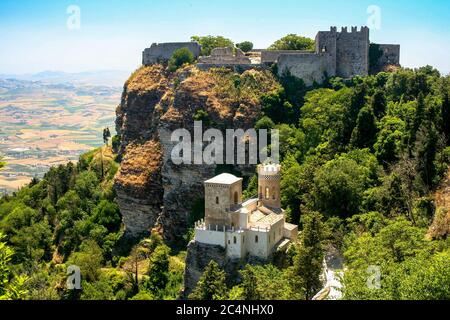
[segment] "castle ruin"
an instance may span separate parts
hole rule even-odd
[[[247,57],[239,48],[217,48],[212,51],[211,56],[205,57],[200,57],[201,47],[197,42],[154,44],[143,52],[143,64],[147,65],[170,59],[175,50],[185,47],[191,50],[198,62],[198,67],[204,69],[215,67],[231,67],[237,70],[243,70],[251,68],[267,68],[273,64],[277,64],[280,77],[287,73],[302,79],[308,87],[316,83],[320,84],[328,77],[340,77],[344,79],[349,79],[356,76],[364,76],[385,70],[389,65],[400,66],[400,45],[390,44],[370,44],[370,28],[362,26],[359,30],[356,26],[349,29],[344,26],[339,33],[336,27],[331,27],[329,31],[321,31],[317,33],[315,40],[315,50],[311,51],[281,50],[253,50],[248,55],[254,58]]]

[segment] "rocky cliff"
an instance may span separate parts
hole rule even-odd
[[[117,200],[122,213],[127,235],[136,238],[148,233],[157,222],[162,228],[165,239],[171,241],[181,240],[186,231],[188,217],[194,200],[203,198],[203,181],[213,176],[216,170],[216,166],[200,165],[174,165],[169,157],[175,143],[170,141],[173,130],[184,128],[193,133],[194,118],[203,110],[204,130],[209,126],[223,130],[227,128],[249,129],[261,115],[260,96],[278,89],[279,85],[268,71],[248,70],[241,74],[222,69],[214,69],[202,71],[192,66],[183,68],[174,73],[169,72],[163,65],[153,65],[148,67],[143,67],[136,71],[125,84],[121,102],[117,109],[116,127],[121,143],[119,154],[122,159],[121,166],[115,180],[115,189],[117,193]],[[238,171],[252,172],[248,168],[242,167]]]

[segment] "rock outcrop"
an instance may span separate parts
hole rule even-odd
[[[175,165],[170,158],[172,149],[176,142],[171,142],[171,135],[174,130],[184,128],[193,133],[194,119],[200,110],[204,111],[203,115],[204,131],[210,126],[222,130],[229,128],[249,129],[261,115],[260,95],[279,89],[279,85],[268,71],[249,70],[239,75],[224,69],[214,69],[202,71],[190,66],[171,74],[163,65],[153,65],[138,69],[125,84],[121,102],[117,109],[116,127],[121,143],[119,155],[123,160],[115,181],[118,202],[123,218],[127,235],[136,238],[149,233],[156,222],[161,225],[165,239],[173,242],[181,240],[187,229],[187,220],[194,200],[203,198],[203,182],[215,174],[216,165]],[[237,169],[244,174],[253,172],[253,168],[243,167]]]
[[[204,270],[211,260],[214,260],[219,266],[222,269],[227,273],[227,283],[231,286],[237,283],[239,278],[239,270],[244,266],[243,262],[236,260],[231,260],[226,258],[225,249],[220,246],[209,245],[191,241],[188,246],[186,261],[186,266],[185,270],[184,283],[183,298],[188,298],[189,294],[194,290]]]

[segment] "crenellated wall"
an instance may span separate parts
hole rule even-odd
[[[356,27],[352,27],[351,31],[348,31],[347,27],[343,27],[341,32],[336,33],[336,75],[343,78],[351,78],[358,75],[365,76],[369,74],[369,47],[370,43],[369,38],[369,28],[363,26],[359,31]]]

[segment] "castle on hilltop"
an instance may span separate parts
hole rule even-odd
[[[317,33],[315,40],[315,50],[311,51],[281,50],[253,50],[246,54],[237,48],[217,48],[212,50],[211,56],[201,57],[201,46],[196,42],[188,42],[153,44],[143,52],[143,65],[150,65],[162,61],[167,61],[177,49],[188,48],[198,61],[197,67],[204,69],[215,67],[231,67],[237,70],[244,70],[252,68],[265,68],[277,63],[279,76],[286,72],[302,79],[309,86],[315,83],[322,83],[326,78],[335,76],[347,79],[357,76],[366,76],[370,73],[384,71],[388,66],[400,66],[400,45],[386,44],[370,44],[369,27],[352,27],[350,31],[345,26],[339,33],[336,27],[331,27],[329,31],[321,31]]]
[[[231,259],[244,259],[249,256],[265,260],[269,259],[272,253],[278,250],[286,249],[287,245],[298,238],[298,226],[286,222],[284,212],[281,208],[280,189],[280,165],[258,165],[258,183],[259,197],[242,202],[242,179],[230,174],[222,174],[205,182],[205,218],[195,224],[195,242],[203,244],[220,246],[225,249],[227,257]]]

